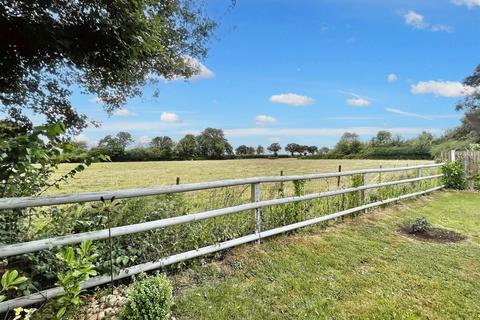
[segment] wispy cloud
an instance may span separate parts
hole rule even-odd
[[[315,101],[313,98],[293,93],[283,93],[285,94],[272,95],[269,99],[270,102],[290,105],[291,106],[307,106],[312,105]]]
[[[450,81],[437,81],[432,80],[428,81],[421,81],[418,83],[411,86],[411,92],[414,94],[434,94],[435,96],[450,97],[456,97],[467,96],[473,94],[479,90],[479,88],[472,87],[470,86],[466,86],[460,82]]]
[[[478,6],[479,8],[480,6],[480,0],[453,0],[452,2],[457,5],[464,5],[471,9]]]
[[[405,14],[404,15],[405,24],[409,25],[416,29],[423,29],[428,28],[429,24],[425,22],[425,20],[424,16],[412,10],[410,11],[409,11]]]
[[[267,115],[257,115],[254,119],[255,124],[258,126],[263,126],[269,123],[276,123],[277,121],[277,119],[275,117]]]
[[[394,108],[385,108],[386,111],[392,113],[404,116],[410,117],[414,117],[423,119],[427,120],[444,119],[456,119],[461,117],[461,114],[457,114],[437,115],[428,115],[415,113],[402,110]]]
[[[362,120],[379,120],[383,119],[383,117],[373,116],[338,116],[336,117],[329,117],[325,119],[330,120],[355,120],[353,121]]]
[[[134,116],[137,115],[126,108],[121,108],[113,111],[113,115],[118,116]]]
[[[412,10],[411,10],[403,15],[405,23],[415,29],[424,30],[429,30],[435,32],[445,32],[450,33],[454,32],[454,28],[451,26],[443,24],[434,24],[432,25],[426,21],[424,16],[421,14]]]
[[[391,108],[385,108],[386,111],[392,113],[396,114],[410,117],[414,117],[428,120],[432,120],[432,118],[420,114],[404,111],[399,109]]]
[[[279,136],[300,137],[315,136],[319,137],[340,136],[346,132],[353,132],[362,135],[373,135],[382,130],[387,130],[395,134],[418,134],[425,130],[434,133],[441,133],[443,129],[435,128],[400,127],[358,127],[336,128],[285,128],[281,129],[273,128],[257,128],[244,128],[228,129],[224,130],[226,135],[239,137],[246,136]]]

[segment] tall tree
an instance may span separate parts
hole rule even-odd
[[[162,158],[166,159],[170,159],[172,157],[175,145],[173,141],[170,137],[166,136],[163,136],[159,137],[154,137],[150,143],[150,146],[156,149],[160,152]]]
[[[259,155],[263,155],[265,152],[264,147],[262,145],[258,145],[256,149],[256,154]]]
[[[197,152],[197,141],[194,135],[190,134],[186,134],[183,138],[179,140],[175,147],[175,153],[182,159],[192,159],[196,156]]]
[[[24,126],[32,126],[27,116],[32,113],[43,115],[48,123],[63,122],[71,128],[82,128],[86,126],[86,117],[78,112],[69,101],[72,88],[79,87],[85,93],[97,96],[107,111],[111,111],[125,103],[128,98],[139,95],[141,86],[155,78],[171,79],[178,77],[188,78],[199,72],[200,66],[197,59],[202,59],[207,53],[206,44],[216,24],[205,14],[205,3],[194,0],[79,0],[75,1],[67,0],[46,1],[40,0],[0,0],[0,109],[12,119]]]
[[[281,147],[279,143],[272,143],[271,145],[267,147],[267,150],[273,153],[275,155],[273,156],[278,156],[278,153],[281,149]]]
[[[295,156],[294,155],[295,152],[299,152],[299,147],[301,146],[296,143],[290,143],[286,145],[284,149],[286,150],[284,151],[290,152],[291,156]]]
[[[384,131],[378,131],[376,136],[372,138],[371,143],[374,146],[384,146],[391,145],[393,141],[393,136],[391,132],[382,130]]]
[[[233,150],[227,139],[226,139],[222,130],[214,128],[207,128],[197,137],[198,151],[199,155],[206,158],[211,159],[218,159],[224,157],[225,155],[229,155],[233,154]]]
[[[336,144],[335,148],[335,152],[340,155],[352,155],[360,153],[361,150],[363,146],[362,143],[359,138],[358,134],[354,133],[347,132],[342,135],[342,136],[338,143]]]
[[[318,152],[318,147],[316,146],[308,146],[307,149],[308,153],[311,153],[309,154],[313,155]]]
[[[457,103],[457,110],[466,110],[465,118],[471,128],[475,131],[477,136],[480,137],[480,65],[478,65],[474,71],[473,74],[466,78],[463,83],[467,90],[465,98]],[[476,141],[480,143],[480,140]]]

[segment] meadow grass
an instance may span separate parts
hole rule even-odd
[[[311,227],[291,235],[278,237],[264,241],[259,245],[246,245],[230,251],[223,261],[196,266],[173,277],[176,290],[176,305],[174,314],[177,319],[450,319],[477,319],[480,314],[480,230],[480,197],[479,193],[439,192],[419,200],[407,202],[386,209],[376,210],[327,228]],[[460,232],[468,239],[458,243],[444,244],[416,241],[398,233],[399,226],[412,219],[425,216],[432,224]]]
[[[307,174],[313,173],[336,172],[341,164],[343,171],[382,167],[393,167],[431,163],[427,160],[344,160],[340,159],[330,160],[307,160],[290,158],[290,159],[209,160],[201,161],[175,161],[141,162],[96,163],[83,172],[79,173],[76,177],[61,185],[60,189],[51,189],[49,193],[69,193],[146,187],[163,185],[176,183],[176,177],[180,177],[180,183],[187,183],[259,176],[278,175],[283,169],[284,175]],[[58,175],[67,172],[75,166],[71,164],[64,164],[59,167]]]

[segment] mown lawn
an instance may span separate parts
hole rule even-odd
[[[315,227],[293,234],[263,241],[260,245],[247,245],[229,252],[223,261],[206,263],[179,274],[173,278],[176,290],[174,315],[176,319],[418,319],[480,319],[480,193],[441,192],[434,195],[363,215],[325,228]],[[457,231],[468,237],[460,243],[443,244],[416,241],[398,233],[397,228],[406,221],[423,215],[435,225]]]

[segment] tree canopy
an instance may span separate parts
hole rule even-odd
[[[72,130],[87,126],[87,119],[74,108],[68,99],[74,88],[79,88],[85,93],[94,95],[104,104],[106,111],[111,111],[125,103],[128,98],[140,94],[140,87],[155,78],[171,79],[178,77],[188,78],[198,72],[199,65],[196,59],[202,59],[207,53],[207,42],[216,24],[205,14],[203,2],[192,0],[80,0],[76,1],[62,0],[52,1],[30,0],[0,0],[0,102],[0,109],[16,122],[31,127],[31,122],[27,116],[32,113],[43,115],[48,123],[63,122]]]

